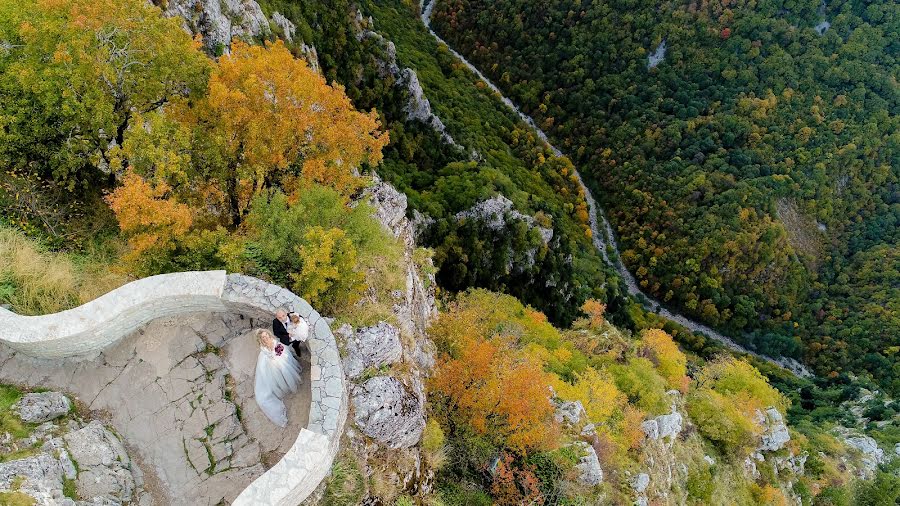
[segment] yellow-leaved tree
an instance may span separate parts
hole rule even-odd
[[[724,357],[708,363],[695,378],[696,386],[687,397],[687,411],[703,435],[718,445],[724,451],[733,455],[742,456],[753,448],[755,439],[764,428],[756,421],[764,408],[773,407],[784,413],[789,403],[785,397],[768,383],[767,379],[755,368],[745,361],[729,357]]]
[[[677,389],[683,392],[687,391],[689,379],[687,375],[687,360],[670,335],[661,329],[647,329],[641,332],[640,348],[639,353],[653,362],[661,376],[666,379],[669,387]]]
[[[306,179],[332,187],[346,194],[355,190],[361,184],[355,173],[364,162],[373,165],[381,161],[383,147],[388,143],[388,133],[380,131],[376,111],[365,113],[356,110],[340,85],[330,85],[303,60],[295,58],[281,41],[261,46],[234,41],[231,54],[221,57],[210,78],[208,92],[204,100],[194,105],[183,102],[174,114],[195,126],[196,146],[202,151],[196,159],[205,176],[215,181],[226,197],[227,212],[232,227],[240,224],[252,198],[265,188],[278,184],[285,178],[299,174]]]

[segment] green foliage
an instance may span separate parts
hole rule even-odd
[[[363,281],[385,293],[402,286],[400,268],[401,254],[399,245],[372,216],[372,208],[364,203],[351,208],[335,190],[317,185],[312,185],[297,193],[295,202],[291,202],[283,193],[277,192],[255,199],[247,218],[247,233],[225,249],[222,254],[231,270],[261,275],[277,283],[294,286],[298,293],[315,301],[321,307],[328,310],[351,308],[365,289]]]
[[[714,488],[713,476],[711,470],[707,467],[694,467],[689,472],[687,481],[685,485],[689,498],[697,504],[710,504]]]
[[[23,493],[14,491],[12,492],[0,492],[0,504],[8,506],[34,506],[36,503],[34,499]]]
[[[489,495],[480,489],[465,488],[462,484],[450,482],[442,482],[439,491],[441,501],[447,506],[493,506],[494,503]]]
[[[23,424],[19,418],[11,412],[10,408],[21,398],[23,394],[20,390],[8,385],[0,385],[0,431],[7,432],[16,438],[26,438],[30,432],[30,428]]]
[[[621,256],[644,290],[665,303],[738,336],[763,353],[807,358],[821,375],[866,371],[892,391],[900,392],[898,356],[892,338],[900,333],[895,301],[899,300],[900,205],[895,191],[900,180],[900,94],[897,90],[898,5],[891,0],[815,2],[602,2],[438,0],[432,17],[435,29],[495,81],[571,155],[606,208],[622,249]],[[668,48],[664,61],[648,69],[648,55],[663,42]],[[832,27],[820,35],[812,28],[825,18]]]
[[[394,506],[415,506],[415,503],[412,498],[407,495],[400,495],[394,502]]]
[[[776,389],[772,388],[758,370],[744,361],[728,358],[723,358],[706,365],[696,377],[696,387],[689,394],[687,400],[687,410],[702,434],[717,445],[722,452],[728,455],[740,457],[750,450],[761,428],[755,421],[757,414],[769,406],[773,406],[783,413],[786,409],[787,401]]]
[[[900,503],[900,476],[895,475],[884,471],[878,471],[873,480],[859,482],[855,491],[855,504],[860,505],[890,505]]]
[[[4,2],[0,7],[0,40],[5,41],[0,60],[0,113],[3,120],[0,135],[0,166],[38,172],[43,177],[65,182],[72,191],[77,185],[84,189],[102,180],[97,166],[106,161],[111,141],[121,145],[133,111],[147,112],[159,107],[172,97],[204,90],[210,66],[208,60],[196,50],[190,36],[182,30],[177,20],[162,16],[158,7],[144,1],[80,0],[62,3],[49,3],[30,0],[23,2]]]
[[[331,473],[326,482],[325,490],[321,501],[324,506],[343,506],[361,503],[365,493],[365,479],[359,469],[359,464],[351,453],[345,450],[336,460],[331,469]]]
[[[422,448],[425,450],[430,452],[437,451],[443,448],[445,444],[445,435],[438,422],[433,418],[428,420],[425,427],[422,438]]]
[[[634,404],[644,411],[655,415],[669,412],[665,393],[668,389],[666,381],[656,370],[652,362],[644,358],[632,358],[624,365],[614,365],[609,369],[613,376],[617,387],[628,397],[630,402]]]
[[[356,38],[355,4],[342,0],[325,5],[317,2],[296,3],[283,0],[268,0],[261,3],[267,12],[280,11],[296,24],[304,42],[316,46],[325,78],[342,83],[358,108],[377,108],[392,139],[378,173],[408,196],[410,207],[436,219],[419,237],[423,245],[434,249],[439,282],[443,288],[457,292],[473,286],[510,293],[544,312],[554,321],[568,322],[577,316],[577,307],[587,298],[612,299],[619,293],[615,283],[604,283],[609,273],[587,236],[585,207],[568,161],[552,156],[516,116],[490,92],[475,84],[475,78],[425,31],[410,1],[360,2],[363,30],[374,30],[395,43],[398,65],[414,69],[435,113],[444,121],[448,132],[463,149],[447,145],[436,131],[418,121],[407,121],[408,92],[391,76],[381,71],[388,56],[387,42],[376,37]],[[499,193],[509,198],[517,211],[554,230],[554,237],[546,246],[535,229],[522,220],[508,217],[509,225],[497,231],[476,220],[457,221],[455,214]],[[368,26],[367,15],[374,15],[374,26]]]
[[[293,290],[317,306],[325,308],[334,308],[344,304],[352,306],[361,296],[361,292],[366,287],[363,283],[364,275],[356,270],[357,264],[357,250],[342,229],[334,228],[326,230],[321,227],[315,226],[307,230],[296,248],[302,267],[300,271],[291,273]]]

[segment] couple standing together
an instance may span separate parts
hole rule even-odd
[[[296,392],[301,382],[301,368],[299,362],[301,344],[307,341],[310,327],[305,320],[295,313],[279,309],[275,314],[271,332],[265,329],[256,330],[256,336],[260,347],[255,374],[255,400],[266,416],[275,424],[281,427],[287,427],[287,411],[283,399],[287,394]]]

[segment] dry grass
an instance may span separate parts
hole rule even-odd
[[[823,254],[824,242],[824,236],[817,228],[816,221],[811,217],[803,213],[798,207],[794,201],[782,198],[777,201],[777,216],[782,223],[787,233],[788,241],[794,249],[798,253],[810,269],[815,270]]]
[[[93,299],[126,282],[126,276],[113,272],[109,262],[92,259],[90,254],[81,259],[62,253],[48,252],[16,230],[0,227],[0,303],[10,304],[15,312],[30,315],[53,313],[79,305]]]

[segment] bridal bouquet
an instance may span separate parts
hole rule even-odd
[[[284,346],[281,344],[277,344],[275,348],[274,349],[276,356],[281,356],[284,350]]]

